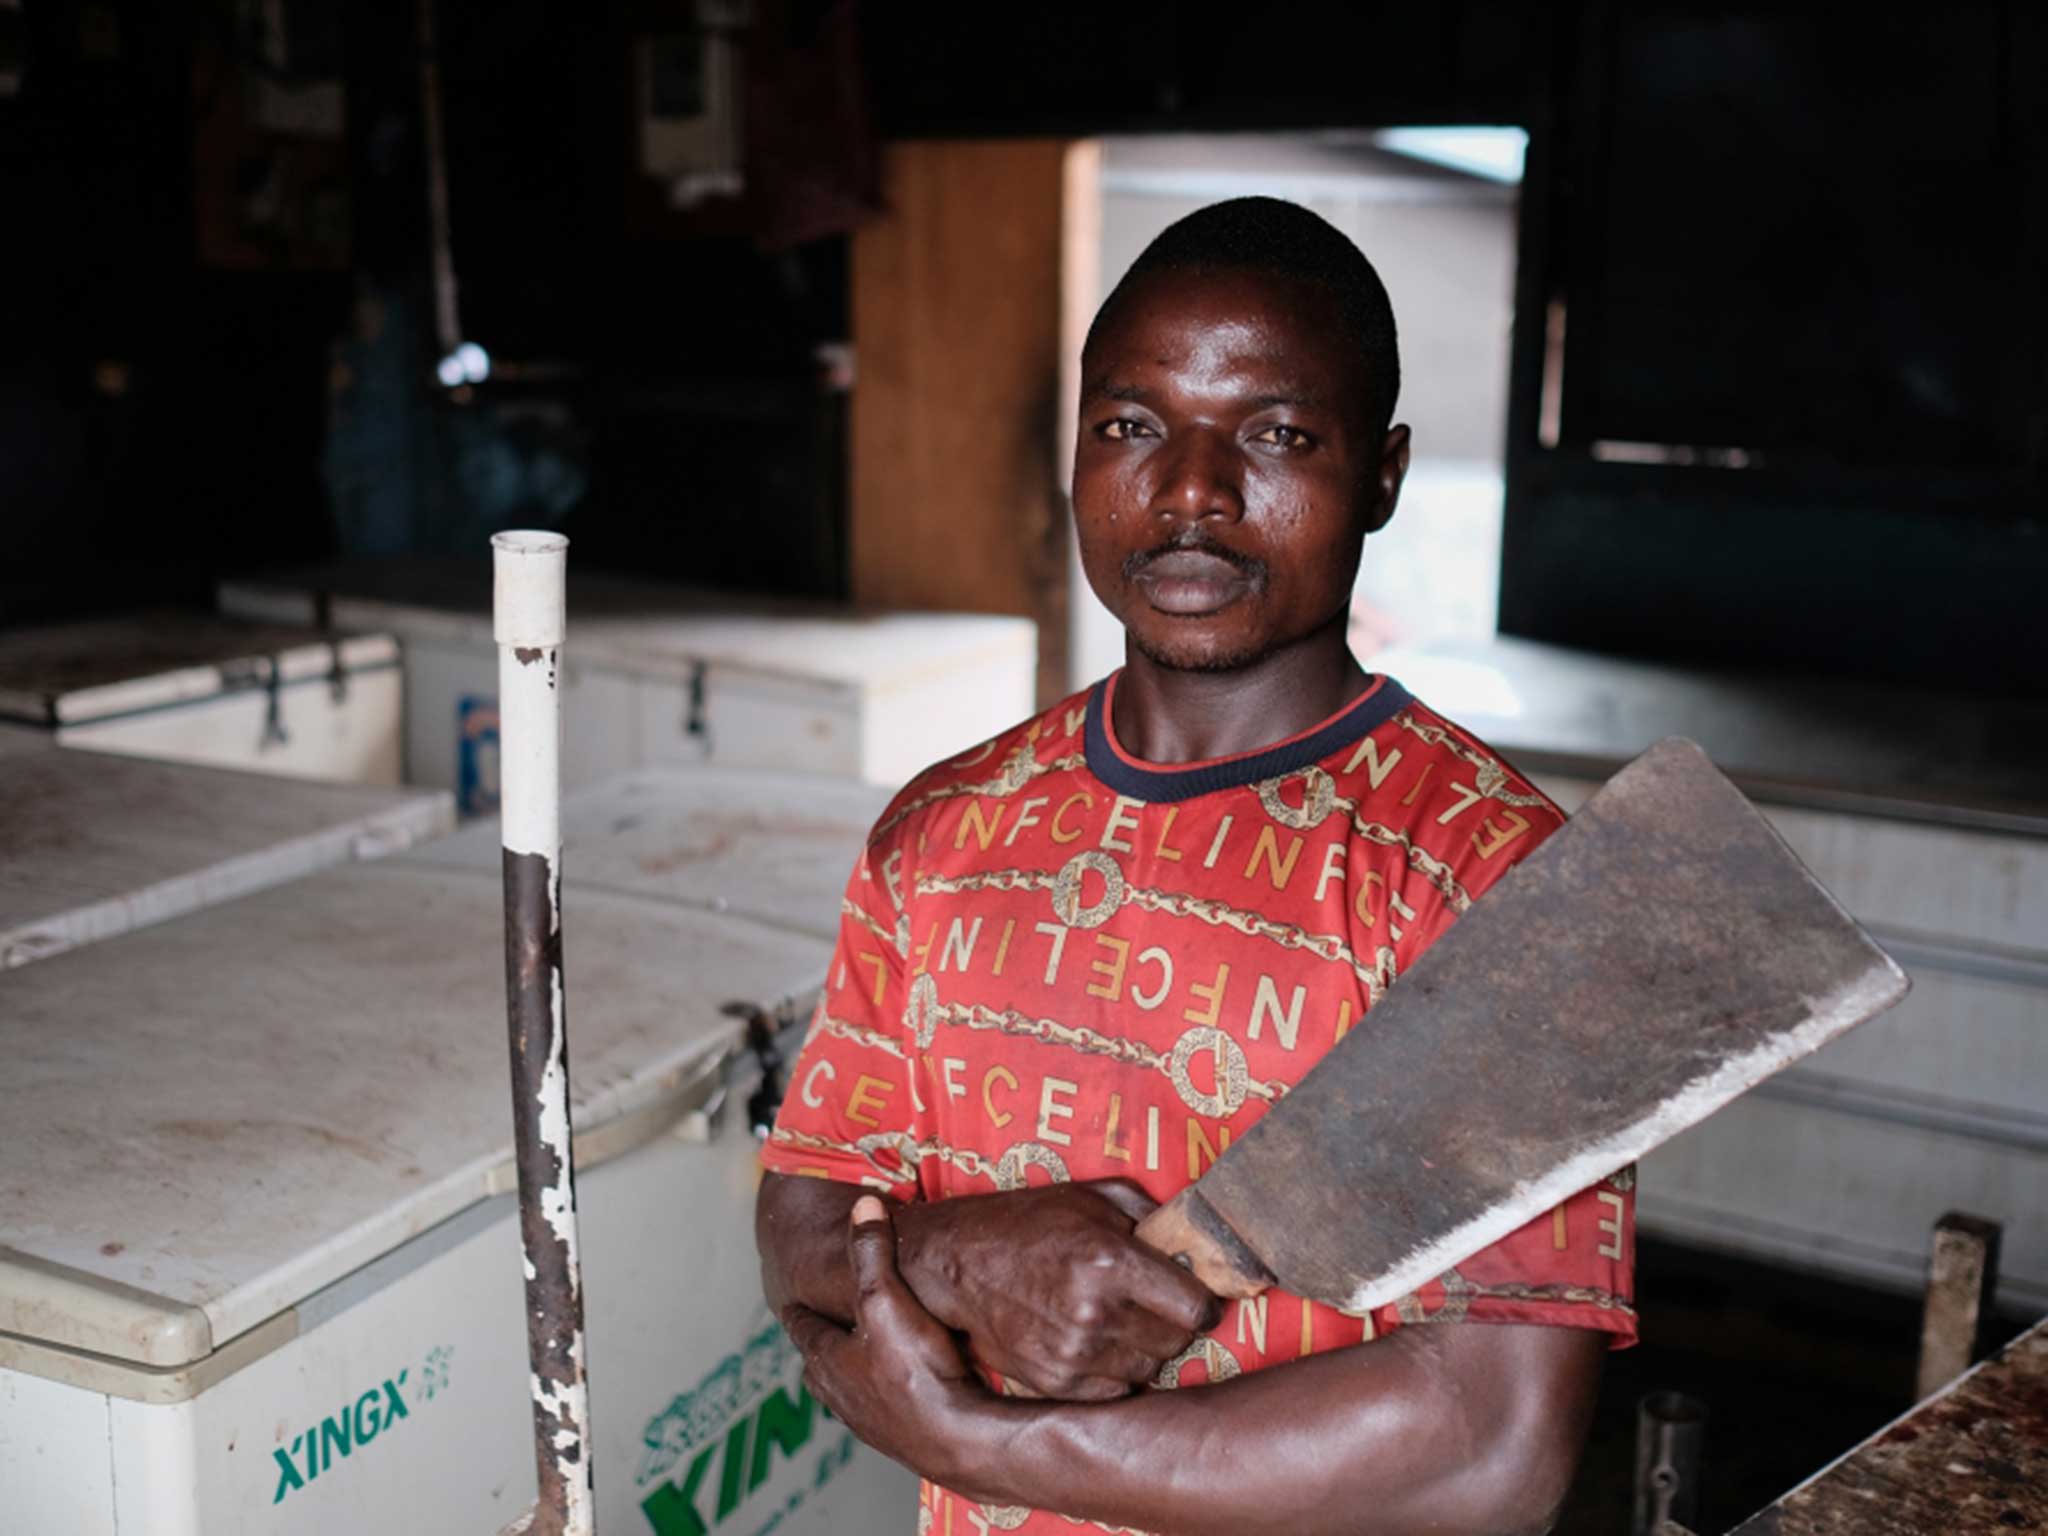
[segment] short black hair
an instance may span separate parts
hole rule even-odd
[[[1086,351],[1129,292],[1150,276],[1164,272],[1253,272],[1311,284],[1325,291],[1336,302],[1342,336],[1356,350],[1366,370],[1377,426],[1383,434],[1391,420],[1400,387],[1398,337],[1390,300],[1377,271],[1352,240],[1316,213],[1300,205],[1270,197],[1244,197],[1209,205],[1169,225],[1140,254],[1099,309],[1087,335]]]

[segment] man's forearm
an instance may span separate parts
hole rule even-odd
[[[933,1447],[933,1465],[918,1469],[942,1484],[987,1502],[1045,1508],[1114,1525],[1193,1536],[1241,1536],[1242,1531],[1417,1533],[1520,1534],[1547,1529],[1568,1486],[1590,1409],[1603,1339],[1566,1330],[1451,1325],[1406,1330],[1380,1343],[1339,1351],[1221,1383],[1091,1405],[996,1399]]]

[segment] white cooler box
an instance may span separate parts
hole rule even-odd
[[[890,792],[868,784],[796,774],[705,767],[651,770],[621,776],[565,798],[561,812],[568,902],[592,888],[739,916],[817,938],[829,948],[839,936],[841,898],[865,836],[888,804]],[[421,846],[407,862],[496,873],[501,863],[495,832],[479,827]]]
[[[0,971],[294,879],[354,858],[380,857],[446,832],[454,821],[447,793],[313,782],[57,747],[38,733],[39,751],[15,751],[0,737]]]
[[[53,1536],[496,1532],[532,1498],[534,1479],[505,1057],[500,888],[493,829],[482,826],[449,844],[324,874],[0,977],[0,1033],[12,1067],[0,1087],[11,1164],[0,1198],[0,1492],[10,1531]],[[761,1302],[751,1223],[756,1150],[739,1115],[713,1115],[737,1028],[724,1003],[784,1004],[822,978],[833,916],[812,910],[850,865],[858,834],[810,855],[778,855],[784,832],[725,818],[719,863],[806,872],[786,896],[765,880],[756,897],[776,926],[700,904],[689,860],[636,869],[648,819],[610,832],[572,803],[565,863],[567,968],[599,1529],[621,1532],[898,1536],[916,1529],[915,1479],[856,1443],[802,1392],[800,1364]]]
[[[61,745],[285,775],[378,784],[401,782],[402,677],[396,640],[378,633],[328,635],[306,627],[241,623],[179,610],[0,633],[0,720],[40,728]]]
[[[701,763],[844,776],[894,788],[937,759],[966,749],[1029,715],[1035,703],[1036,630],[1027,619],[965,614],[863,612],[818,604],[736,597],[576,572],[572,563],[562,685],[565,726],[563,783],[572,790],[635,768]],[[374,562],[222,584],[222,611],[249,619],[394,633],[404,644],[407,694],[406,775],[410,782],[454,789],[465,815],[491,810],[496,797],[496,652],[490,629],[488,565],[476,562]]]

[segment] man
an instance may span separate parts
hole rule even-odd
[[[1102,307],[1086,343],[1073,501],[1089,584],[1127,628],[1127,665],[1109,680],[909,784],[876,826],[846,894],[841,946],[766,1158],[758,1226],[768,1293],[807,1359],[811,1389],[858,1434],[926,1477],[919,1531],[1408,1532],[1517,1532],[1546,1530],[1568,1488],[1608,1344],[1632,1342],[1630,1179],[1603,1183],[1391,1306],[1355,1317],[1278,1292],[1227,1307],[1131,1235],[1134,1221],[1193,1179],[1348,1031],[1472,901],[1560,823],[1554,808],[1480,744],[1350,656],[1345,619],[1363,540],[1391,517],[1409,457],[1409,430],[1389,425],[1399,379],[1393,319],[1377,275],[1348,239],[1302,208],[1250,198],[1202,210],[1161,234]],[[1400,1191],[1358,1190],[1359,1220]]]

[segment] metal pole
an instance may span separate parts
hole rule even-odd
[[[538,1489],[538,1504],[524,1529],[536,1536],[591,1536],[594,1526],[585,1350],[571,1144],[560,899],[560,657],[564,634],[566,538],[554,533],[519,531],[494,535],[494,636],[498,645],[502,832],[508,1022]]]
[[[461,341],[456,280],[452,258],[452,239],[448,200],[445,141],[435,20],[435,0],[418,0],[417,22],[424,149],[426,164],[430,244],[430,275],[438,359],[451,355]]]
[[[1706,1404],[1676,1390],[1648,1394],[1639,1401],[1632,1532],[1637,1536],[1661,1536],[1668,1524],[1689,1527],[1696,1521],[1699,1496],[1699,1469],[1707,1416]]]
[[[1999,1222],[1965,1213],[1948,1212],[1934,1226],[1915,1393],[1916,1399],[1926,1399],[1962,1373],[1978,1358],[1980,1337],[1994,1307],[2002,1228]]]

